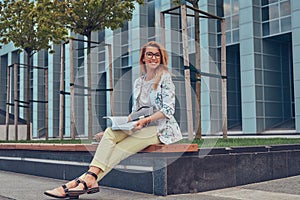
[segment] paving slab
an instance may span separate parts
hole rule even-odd
[[[259,199],[270,200],[280,200],[284,199],[295,200],[300,200],[300,176],[296,176],[287,178],[258,183],[242,186],[210,191],[206,192],[190,194],[186,194],[163,196],[156,196],[154,195],[130,191],[107,187],[100,187],[100,192],[95,194],[83,195],[79,198],[82,200],[255,200]],[[55,179],[8,172],[4,171],[0,171],[0,178],[1,182],[0,193],[0,200],[49,200],[54,198],[45,196],[43,193],[45,190],[54,188],[65,183],[65,181]]]

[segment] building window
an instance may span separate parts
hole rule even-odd
[[[290,31],[291,27],[291,11],[290,0],[263,0],[261,6],[262,4],[262,16],[263,36],[268,36]]]
[[[233,44],[238,42],[239,40],[239,1],[237,0],[218,0],[217,5],[217,15],[220,17],[225,17],[226,29],[226,43],[229,44]],[[219,47],[221,45],[220,40],[221,35],[220,22],[218,22],[218,43]]]

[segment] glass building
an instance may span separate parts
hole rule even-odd
[[[250,1],[228,0],[199,0],[199,9],[226,19],[226,56],[228,127],[229,132],[236,132],[244,134],[277,133],[300,133],[300,59],[297,55],[300,49],[300,2],[296,0],[254,0]],[[136,5],[132,20],[125,23],[123,28],[113,31],[108,29],[100,32],[93,33],[93,41],[100,44],[94,46],[92,52],[92,68],[93,134],[105,129],[108,124],[102,117],[108,115],[127,115],[131,110],[131,102],[132,86],[139,73],[139,55],[140,47],[148,41],[153,40],[161,42],[162,33],[165,33],[165,44],[170,60],[169,68],[173,75],[176,88],[176,111],[175,116],[179,122],[183,132],[187,131],[183,57],[180,16],[175,14],[165,15],[165,30],[161,29],[160,13],[175,6],[172,0],[145,0],[144,6]],[[78,136],[87,136],[87,75],[86,44],[82,36],[74,35],[75,39],[73,49],[73,57],[70,58],[69,44],[66,44],[65,71],[65,86],[64,91],[60,91],[61,50],[60,46],[53,46],[56,54],[49,54],[44,51],[36,53],[31,61],[34,66],[47,67],[49,76],[48,87],[48,117],[45,116],[45,104],[37,102],[45,99],[45,83],[43,70],[32,69],[31,76],[31,86],[32,100],[37,100],[31,103],[32,115],[32,133],[34,138],[43,137],[45,130],[45,120],[48,119],[48,131],[50,137],[57,137],[59,133],[60,93],[65,93],[64,124],[65,137],[69,137],[71,132],[70,81],[70,61],[73,60],[75,71],[75,122]],[[222,132],[221,79],[203,75],[201,79],[201,113],[202,133],[208,135]],[[207,74],[220,75],[221,63],[221,36],[220,21],[214,19],[200,18],[201,71]],[[26,63],[26,55],[20,52],[12,45],[3,45],[0,51],[0,110],[6,110],[7,96],[7,66],[16,63]],[[190,66],[195,66],[195,44],[194,21],[193,17],[187,17]],[[25,72],[23,68],[18,69],[18,92],[20,101],[25,99]],[[191,72],[193,110],[196,117],[195,73]],[[25,108],[19,107],[19,114],[21,118],[25,118]],[[110,74],[113,78],[113,96],[110,90]],[[112,56],[112,75],[109,70],[110,62],[110,52]],[[188,9],[188,14],[193,15],[193,11]],[[15,113],[12,107],[9,112]],[[13,97],[13,89],[9,96]],[[113,48],[109,51],[108,45]],[[179,13],[179,10],[173,11]]]

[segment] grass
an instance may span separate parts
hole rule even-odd
[[[247,146],[265,146],[269,145],[290,144],[300,144],[300,138],[229,138],[225,139],[221,138],[209,138],[205,139],[196,139],[191,142],[197,144],[200,148],[215,147],[228,147]],[[188,143],[188,140],[183,140],[179,142],[182,143]]]
[[[199,144],[197,145],[201,148],[216,147],[226,147],[247,146],[265,146],[269,145],[290,144],[300,144],[300,138],[230,138],[226,139],[220,138],[207,138],[203,139],[196,139],[191,142],[186,139],[181,140],[179,143],[190,143]],[[93,140],[81,139],[72,140],[68,139],[62,140],[54,140],[50,139],[52,140],[32,140],[28,141],[24,140],[18,141],[0,141],[0,143],[38,143],[59,144],[91,144]]]
[[[12,141],[14,140],[8,141],[0,140],[0,143],[34,143],[32,144],[37,143],[54,144],[88,144],[92,143],[93,140],[81,139],[77,139],[73,140],[69,139],[61,140],[55,140],[51,139],[52,140],[24,140]]]

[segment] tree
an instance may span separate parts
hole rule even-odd
[[[195,41],[195,51],[196,49],[195,56],[195,65],[198,72],[196,74],[197,78],[196,87],[197,107],[197,113],[196,118],[197,122],[196,127],[197,127],[196,134],[195,138],[201,139],[202,137],[201,117],[201,83],[200,78],[201,80],[201,73],[200,75],[201,70],[201,66],[200,37],[200,19],[199,12],[194,12],[194,23],[195,29],[194,27]],[[191,4],[197,10],[199,10],[199,0],[186,0],[183,2],[187,2]],[[174,0],[173,2],[178,5],[184,1],[181,0]]]
[[[91,36],[92,32],[102,30],[106,28],[115,29],[123,27],[125,21],[132,19],[132,14],[135,8],[134,2],[137,2],[141,4],[144,0],[66,0],[62,2],[63,8],[62,12],[65,13],[64,17],[61,19],[67,26],[72,32],[85,36],[87,39],[87,72],[88,76],[87,80],[88,94],[88,138],[92,140],[92,110],[91,87],[91,59],[90,55],[91,51]]]
[[[0,42],[4,44],[13,43],[15,47],[25,51],[27,55],[26,84],[26,102],[29,104],[26,110],[27,132],[27,140],[30,140],[30,126],[31,106],[30,102],[31,98],[30,91],[30,74],[31,64],[30,60],[35,53],[42,49],[51,50],[51,42],[56,43],[60,43],[63,37],[67,35],[67,29],[60,23],[58,6],[59,0],[4,0],[0,2]]]
[[[197,80],[196,85],[196,93],[198,105],[197,108],[197,123],[196,138],[201,139],[202,135],[201,116],[201,83],[200,78],[201,80],[201,74],[198,72],[201,72],[201,63],[200,44],[200,23],[199,12],[195,12],[194,14],[195,32],[195,51],[196,49],[195,56],[195,62],[196,68],[198,71],[196,74],[198,82]],[[199,0],[187,0],[188,2],[192,4],[195,9],[199,10],[199,4],[198,6]]]

